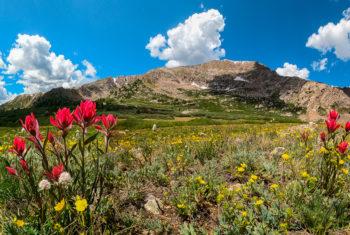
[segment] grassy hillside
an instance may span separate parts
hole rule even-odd
[[[168,97],[150,93],[147,95],[136,95],[133,93],[129,96],[121,96],[98,100],[97,104],[99,112],[109,112],[117,114],[120,119],[127,119],[126,124],[129,128],[131,123],[138,119],[139,125],[144,125],[148,128],[151,125],[149,121],[143,119],[159,119],[165,121],[158,121],[160,126],[183,125],[176,121],[176,117],[188,117],[197,119],[200,121],[193,121],[190,125],[197,123],[215,124],[245,122],[251,123],[258,122],[299,122],[296,117],[299,110],[295,110],[289,107],[279,104],[267,106],[261,105],[257,102],[253,100],[244,100],[239,98],[226,95],[211,95],[210,93],[202,91],[187,93],[192,98],[187,100]],[[27,114],[33,112],[43,124],[47,124],[48,117],[58,109],[56,105],[36,107],[26,109],[16,109],[5,111],[0,111],[0,126],[14,126],[18,125],[18,120]],[[68,105],[73,109],[78,102]],[[120,123],[123,127],[124,120]]]

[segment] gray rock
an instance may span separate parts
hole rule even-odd
[[[155,215],[159,215],[162,214],[163,208],[164,207],[162,201],[154,196],[154,195],[149,194],[146,198],[146,202],[144,206],[145,210]]]

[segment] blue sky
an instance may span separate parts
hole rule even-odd
[[[0,50],[4,64],[2,71],[3,79],[0,83],[8,94],[37,91],[44,87],[55,86],[48,81],[41,83],[36,81],[37,71],[45,72],[39,76],[46,75],[45,70],[28,71],[26,65],[19,65],[18,52],[8,58],[16,43],[19,34],[31,36],[39,34],[41,43],[49,42],[50,46],[46,49],[55,54],[54,61],[59,61],[59,55],[63,55],[65,59],[76,65],[73,75],[77,80],[87,78],[92,79],[113,76],[143,73],[154,68],[163,66],[168,62],[151,56],[150,51],[145,48],[151,37],[161,34],[167,39],[166,33],[194,14],[216,9],[224,18],[225,27],[219,32],[221,43],[218,47],[225,50],[225,55],[219,57],[234,60],[256,60],[273,69],[283,66],[286,62],[309,71],[308,79],[340,86],[350,86],[350,65],[348,51],[350,42],[329,41],[327,37],[333,37],[327,33],[311,41],[311,46],[306,46],[309,37],[321,27],[332,21],[335,25],[342,19],[350,21],[342,12],[350,7],[350,0],[258,0],[215,0],[199,1],[195,0],[157,1],[153,0],[143,1],[111,1],[95,0],[51,1],[43,0],[23,1],[14,0],[10,1],[0,1],[0,25],[2,32],[0,39]],[[327,58],[327,65],[320,71],[314,71],[311,65],[313,61],[317,61]],[[85,59],[97,72],[91,71],[87,73],[83,63]],[[335,54],[334,50],[337,46],[346,51],[342,54]],[[41,66],[45,64],[41,59],[39,64],[35,62],[32,66]],[[350,32],[348,25],[344,25],[344,32]],[[57,74],[51,80],[60,80]],[[34,58],[22,58],[23,62]],[[12,72],[8,69],[12,63]],[[71,83],[64,83],[68,87]],[[21,47],[19,42],[16,47]]]

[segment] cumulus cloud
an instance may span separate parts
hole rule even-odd
[[[349,8],[343,11],[343,17],[347,20],[349,20],[350,18],[350,6]]]
[[[12,99],[17,95],[15,94],[13,94],[7,91],[7,89],[5,87],[5,82],[3,80],[3,76],[0,76],[0,104],[4,103]]]
[[[335,24],[331,22],[319,28],[317,33],[313,33],[308,39],[306,45],[308,47],[316,49],[324,54],[328,52],[333,52],[336,56],[338,58],[344,61],[350,60],[350,8],[349,8],[343,12],[343,18],[339,22]]]
[[[56,87],[63,87],[67,88],[74,87],[95,79],[96,71],[92,64],[84,59],[83,64],[86,68],[85,70],[80,70],[79,65],[73,64],[71,60],[66,59],[64,55],[58,55],[54,52],[51,51],[51,43],[44,37],[37,35],[18,34],[16,41],[7,58],[7,63],[5,74],[10,75],[18,74],[20,79],[16,82],[23,85],[25,93],[32,93],[46,91]]]
[[[311,65],[311,67],[312,67],[314,71],[322,71],[326,69],[327,68],[328,58],[323,58],[325,59],[322,59],[318,61],[313,61]]]
[[[85,76],[94,77],[96,77],[96,72],[97,72],[94,66],[88,61],[87,60],[83,60],[82,63],[86,68],[85,73],[84,71]]]
[[[0,69],[4,69],[6,66],[6,65],[3,60],[1,51],[0,53]]]
[[[151,37],[146,47],[150,52],[150,55],[161,60],[167,61],[166,66],[169,67],[173,67],[196,64],[219,59],[225,55],[225,50],[221,46],[221,36],[220,34],[224,29],[225,24],[223,15],[216,9],[212,9],[201,13],[196,13],[191,16],[182,23],[179,24],[174,28],[167,30],[167,38],[161,34],[156,35],[155,37]]]
[[[307,79],[309,76],[309,70],[306,68],[299,69],[297,66],[298,65],[291,64],[287,62],[285,63],[284,63],[283,67],[280,67],[276,69],[276,71],[279,75],[289,77],[298,77],[303,79]]]

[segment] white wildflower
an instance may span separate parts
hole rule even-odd
[[[59,177],[59,181],[58,179],[59,184],[63,184],[64,185],[69,184],[72,180],[71,175],[67,172],[62,172]]]
[[[157,125],[155,124],[153,124],[152,129],[152,131],[156,131],[157,127]]]
[[[44,179],[40,181],[38,187],[39,185],[39,190],[47,190],[51,188],[51,184],[48,180]]]

